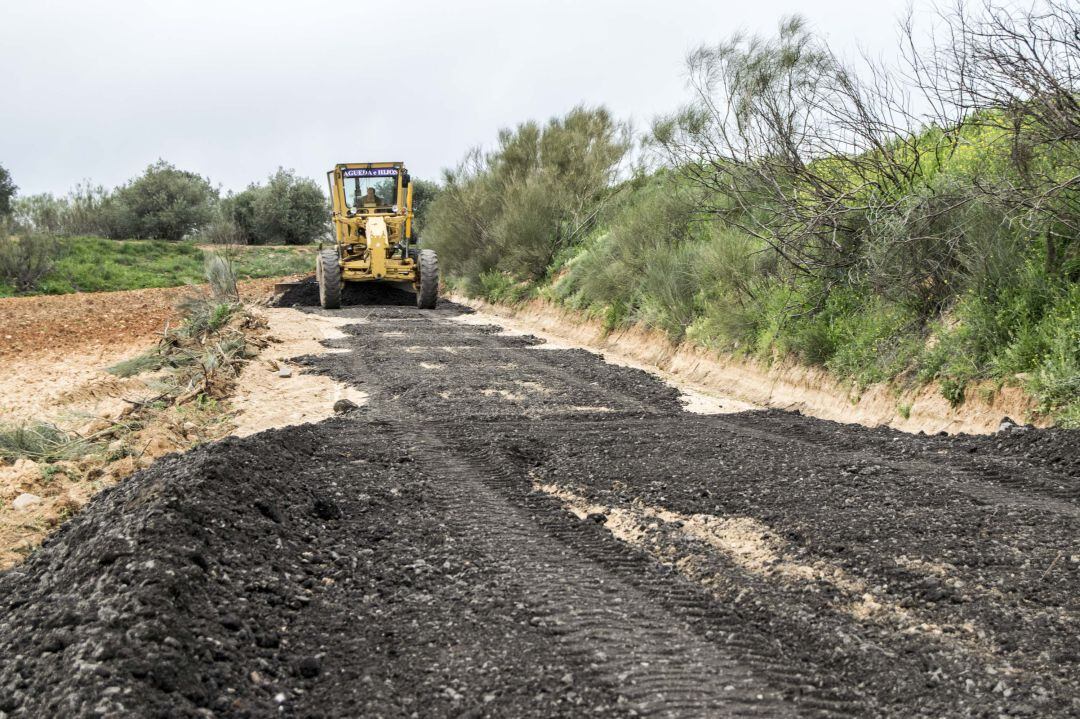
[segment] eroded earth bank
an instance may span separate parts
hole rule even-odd
[[[0,715],[7,716],[787,716],[1048,716],[1080,713],[1080,434],[1015,429],[985,437],[926,437],[832,423],[777,411],[705,416],[686,413],[677,391],[642,371],[609,365],[583,350],[547,349],[537,340],[458,320],[468,310],[448,303],[432,313],[414,310],[410,297],[357,295],[338,315],[354,320],[331,345],[344,351],[311,356],[305,364],[368,394],[368,403],[335,419],[225,440],[165,458],[98,496],[21,565],[0,576]],[[314,288],[307,284],[281,300],[316,313]]]

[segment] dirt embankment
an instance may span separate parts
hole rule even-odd
[[[664,334],[635,327],[607,332],[601,323],[539,299],[511,307],[457,296],[453,298],[487,315],[493,321],[513,329],[600,352],[611,361],[648,369],[680,385],[722,399],[743,409],[754,406],[794,410],[818,418],[871,426],[887,426],[909,432],[989,433],[997,431],[1004,417],[1017,422],[1046,426],[1046,420],[1037,414],[1035,402],[1019,387],[968,386],[964,402],[954,408],[933,383],[910,390],[880,383],[860,392],[848,382],[838,381],[823,370],[784,362],[769,366],[750,359],[715,353],[686,343],[675,345]]]
[[[365,395],[324,377],[307,373],[290,359],[326,351],[321,342],[341,335],[332,320],[281,308],[255,308],[260,344],[270,344],[241,371],[227,399],[167,406],[149,406],[160,399],[160,377],[153,373],[121,378],[107,372],[107,367],[147,352],[160,338],[164,328],[181,320],[175,305],[200,288],[169,288],[125,292],[0,299],[0,335],[11,338],[0,344],[4,372],[0,374],[0,427],[46,423],[97,443],[91,454],[69,460],[44,462],[21,459],[11,464],[0,463],[0,569],[16,564],[61,522],[78,510],[95,494],[166,454],[185,450],[232,433],[243,434],[330,417],[339,399],[362,405]],[[275,279],[242,282],[241,295],[248,302],[266,302]]]
[[[5,370],[0,375],[0,419],[11,421],[54,415],[58,405],[68,405],[70,396],[104,396],[117,379],[105,371],[109,366],[143,352],[155,343],[167,325],[179,321],[177,305],[185,297],[205,292],[204,287],[178,287],[103,293],[81,293],[10,298],[0,298],[0,362]],[[259,301],[270,295],[276,279],[264,279],[240,282],[241,296],[248,301]],[[94,409],[80,406],[72,408],[79,411]]]
[[[67,352],[87,353],[96,349],[108,350],[125,349],[132,343],[143,343],[159,335],[166,322],[175,321],[178,315],[175,305],[186,296],[205,293],[205,286],[194,286],[97,293],[81,293],[5,298],[0,298],[0,357],[5,361],[20,360],[45,355],[56,357]],[[242,299],[259,300],[269,295],[274,285],[280,278],[243,281],[239,283]]]

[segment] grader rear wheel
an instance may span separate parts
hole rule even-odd
[[[419,309],[435,309],[438,299],[438,293],[439,275],[438,260],[435,250],[423,249],[419,253],[418,262],[420,275],[419,280],[419,286],[416,293],[417,305]]]
[[[319,254],[317,260],[317,277],[319,288],[320,306],[325,309],[340,309],[342,283],[340,267],[337,254],[334,250],[322,250]]]

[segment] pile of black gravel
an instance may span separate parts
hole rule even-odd
[[[396,285],[378,282],[345,282],[342,289],[341,303],[343,307],[360,306],[378,307],[401,306],[416,307],[415,293]],[[319,303],[319,291],[317,281],[311,276],[285,290],[273,303],[275,307],[317,307]]]
[[[572,715],[615,703],[605,690],[562,682],[567,673],[580,674],[513,601],[522,591],[486,569],[463,539],[449,538],[439,508],[425,501],[427,480],[393,443],[400,433],[379,425],[333,420],[222,442],[163,460],[98,496],[24,564],[0,576],[0,716],[195,716],[449,716],[480,708],[502,716]]]

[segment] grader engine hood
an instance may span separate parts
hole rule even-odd
[[[366,220],[365,233],[367,242],[369,262],[369,271],[374,279],[383,279],[386,275],[386,268],[387,250],[389,246],[389,239],[385,220],[381,217],[370,217]]]

